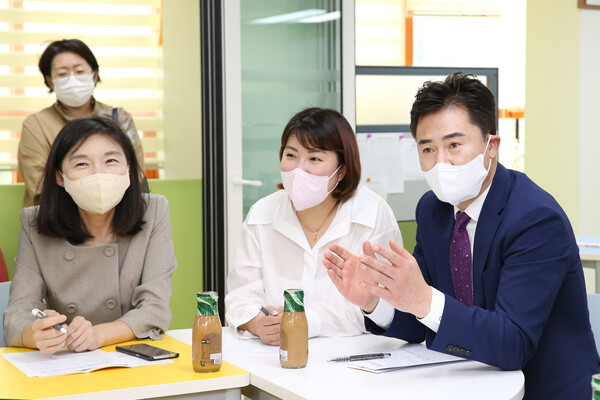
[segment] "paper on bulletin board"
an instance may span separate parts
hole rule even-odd
[[[411,137],[406,137],[402,140],[403,146],[402,155],[403,159],[403,163],[404,181],[410,181],[425,180],[424,175],[421,169],[418,156],[418,150],[416,140]]]
[[[402,158],[404,134],[400,133],[382,133],[368,134],[358,134],[357,139],[360,153],[362,174],[361,180],[365,185],[374,191],[381,194],[390,193],[404,193],[404,187],[403,156]]]

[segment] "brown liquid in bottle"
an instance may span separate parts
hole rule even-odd
[[[192,357],[193,367],[196,372],[210,372],[219,371],[221,367],[222,357],[222,329],[216,305],[217,297],[217,293],[213,292],[198,293],[197,300],[198,300],[197,315],[192,330]]]
[[[286,290],[284,293],[285,306],[280,325],[280,363],[283,368],[304,368],[308,361],[308,326],[306,316],[304,311],[303,294],[303,290]]]

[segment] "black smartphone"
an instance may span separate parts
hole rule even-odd
[[[162,349],[157,347],[142,343],[130,345],[120,346],[116,346],[116,350],[123,353],[141,358],[149,361],[153,361],[174,358],[176,358],[180,355],[177,353]]]

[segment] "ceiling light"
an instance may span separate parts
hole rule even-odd
[[[286,23],[297,22],[302,19],[318,16],[326,13],[326,10],[320,9],[309,9],[305,10],[262,18],[250,21],[251,24],[269,24]]]
[[[303,23],[317,23],[326,22],[334,20],[340,19],[341,15],[341,11],[333,11],[335,12],[330,12],[328,13],[310,17],[308,17],[298,20],[298,22]]]

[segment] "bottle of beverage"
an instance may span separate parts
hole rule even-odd
[[[600,398],[600,374],[594,374],[592,377],[592,390],[593,388],[592,395],[592,400],[599,400]]]
[[[222,357],[222,329],[217,306],[218,294],[215,292],[197,292],[197,313],[192,330],[192,357],[193,367],[196,372],[210,372],[219,371],[221,367]]]
[[[304,295],[303,290],[296,289],[284,290],[284,311],[281,319],[280,328],[280,363],[283,368],[304,368],[308,360],[308,328],[306,316],[304,310]]]

